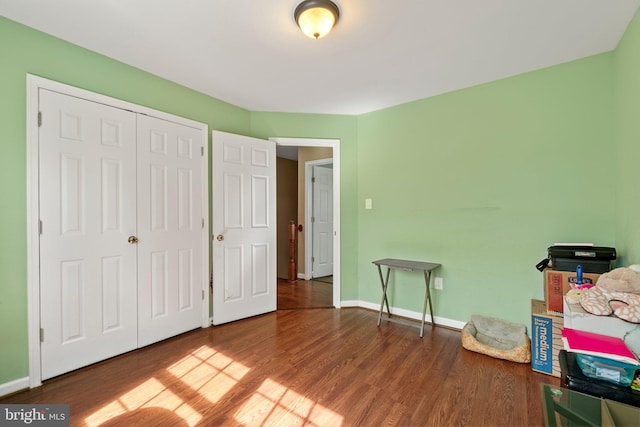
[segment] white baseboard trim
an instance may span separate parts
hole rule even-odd
[[[25,389],[29,389],[29,377],[24,377],[4,384],[0,384],[0,397]]]
[[[304,280],[308,280],[306,274],[298,273],[297,276],[298,279]]]
[[[379,304],[364,301],[354,300],[348,300],[344,301],[341,301],[341,307],[345,308],[348,307],[359,307],[377,311],[379,311],[380,307]],[[391,314],[419,321],[421,320],[422,313],[410,310],[402,309],[403,308],[390,307],[391,311]],[[462,330],[466,322],[434,316],[436,325],[449,327],[458,330]],[[428,312],[424,320],[431,322],[431,318]]]
[[[341,302],[341,306],[342,308],[355,307],[361,307],[360,302],[361,301],[355,300],[344,300],[342,301]]]

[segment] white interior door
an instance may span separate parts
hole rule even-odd
[[[128,243],[128,236],[136,233],[136,218],[135,214],[136,190],[130,183],[136,180],[136,114],[127,111],[40,89],[39,100],[42,124],[39,130],[39,198],[41,229],[40,238],[40,295],[41,357],[42,378],[46,379],[136,348],[137,335],[136,248]]]
[[[202,183],[201,130],[145,115],[138,115],[138,175],[137,179],[138,195],[138,312],[139,346],[144,346],[201,326],[203,269],[202,236],[203,223],[202,210]]]
[[[313,193],[312,242],[313,251],[312,256],[312,277],[321,277],[333,274],[333,170],[331,166],[313,166],[312,189]]]
[[[277,298],[276,277],[275,142],[220,132],[212,131],[213,198],[212,202],[213,230],[213,323],[216,325],[276,310]]]

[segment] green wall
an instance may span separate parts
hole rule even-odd
[[[546,256],[546,248],[556,242],[592,242],[602,245],[613,245],[615,227],[613,182],[606,172],[615,170],[614,145],[612,54],[598,56],[359,116],[358,137],[358,236],[359,296],[362,300],[379,302],[379,281],[371,261],[385,256],[438,262],[443,265],[436,275],[444,278],[444,290],[435,292],[436,315],[465,322],[474,313],[495,316],[528,325],[530,321],[530,299],[543,297],[542,275],[533,266]],[[418,277],[398,273],[391,304],[420,312],[424,289]],[[373,210],[364,210],[364,198],[372,198]]]
[[[612,172],[617,175],[617,214],[616,218],[617,226],[616,240],[624,265],[640,263],[640,11],[631,22],[623,39],[614,53],[617,103],[617,128],[618,156],[615,168]]]

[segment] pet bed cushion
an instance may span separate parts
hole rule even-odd
[[[470,320],[464,327],[462,331],[462,344],[465,349],[487,355],[496,358],[522,363],[530,363],[531,359],[531,343],[530,339],[526,333],[526,326],[495,318],[476,315],[472,315]]]

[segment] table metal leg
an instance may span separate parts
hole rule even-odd
[[[391,316],[391,314],[387,296],[388,285],[389,283],[389,279],[391,268],[387,268],[386,276],[385,280],[384,289],[384,300],[387,310],[388,315]]]
[[[378,270],[382,288],[382,297],[377,325],[380,326],[384,306],[386,303],[387,311],[389,316],[391,315],[389,307],[388,299],[386,294],[389,280],[390,268],[387,268],[386,281],[383,277],[381,267],[380,265],[377,265]]]
[[[427,302],[429,305],[431,320],[432,327],[435,326],[435,320],[433,314],[433,310],[430,292],[430,271],[424,271],[425,281],[426,286],[425,297],[422,314],[422,319],[420,331],[420,338],[422,338],[424,333],[424,328],[426,312]]]

